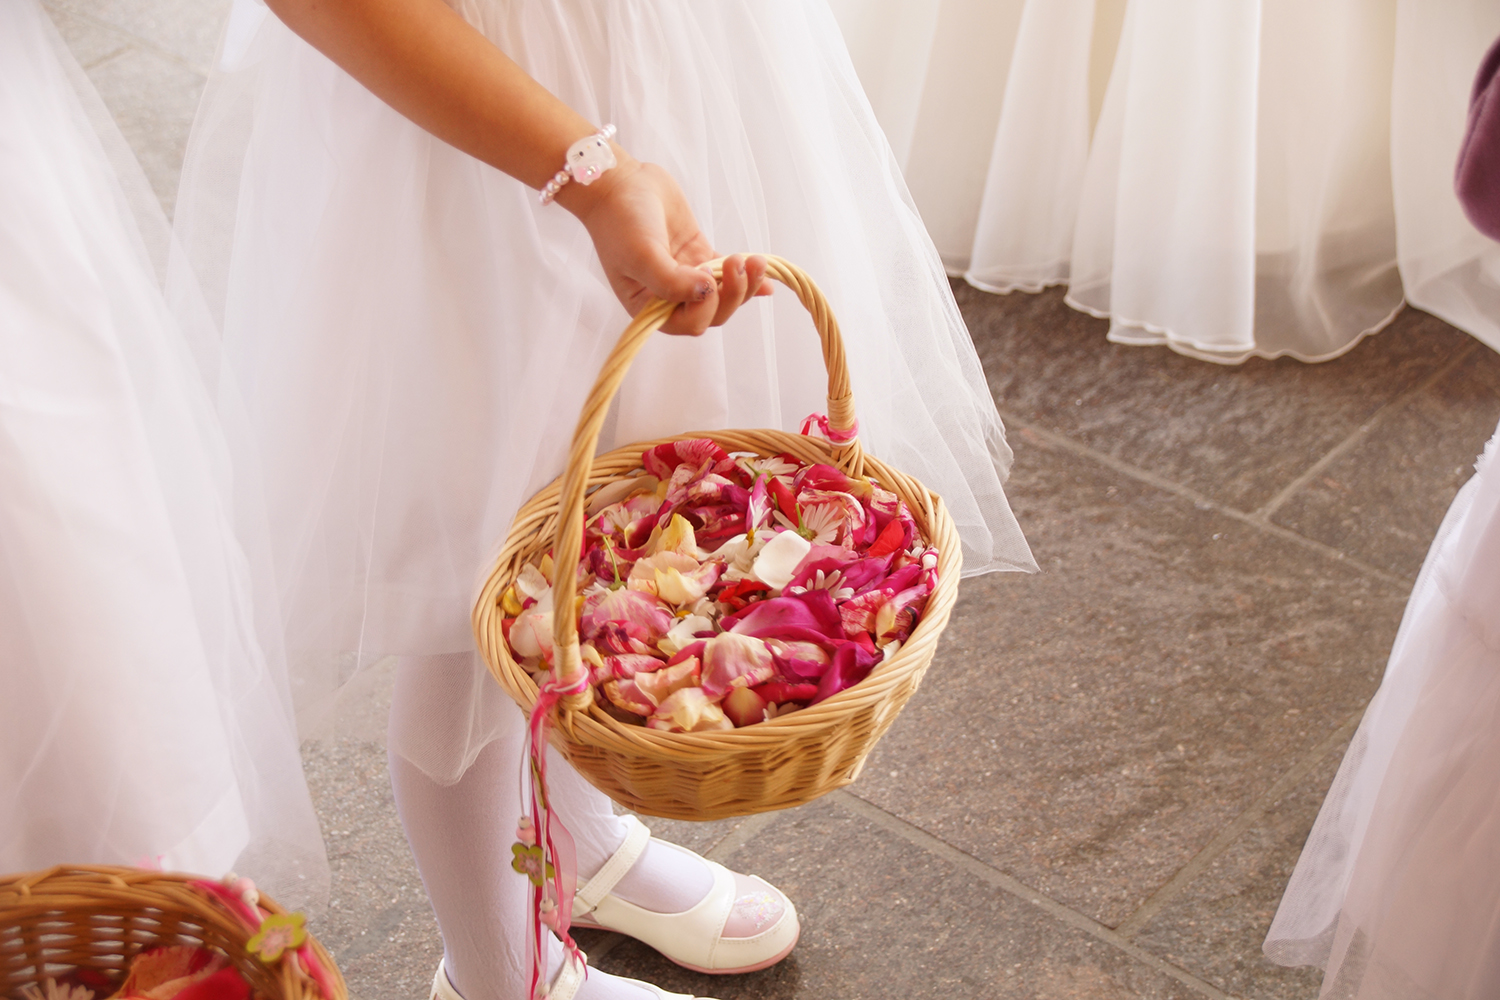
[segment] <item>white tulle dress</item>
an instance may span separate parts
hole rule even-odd
[[[1368,708],[1300,857],[1265,944],[1266,955],[1281,964],[1325,966],[1324,997],[1370,1000],[1479,1000],[1500,995],[1500,433],[1498,428],[1470,480],[1457,496],[1436,537],[1409,601],[1381,687]]]
[[[61,863],[154,864],[216,876],[236,865],[291,905],[302,905],[327,891],[322,841],[301,772],[284,668],[257,640],[248,562],[235,536],[227,450],[194,350],[212,351],[210,327],[183,328],[164,303],[157,267],[166,260],[167,225],[138,165],[35,0],[7,0],[0,4],[0,872],[26,871]]]
[[[1478,234],[1463,216],[1451,188],[1474,71],[1489,41],[1500,33],[1500,7],[1486,0],[1229,0],[1217,3],[1174,0],[834,0],[882,122],[891,130],[918,205],[951,272],[986,291],[1007,292],[1067,283],[1069,304],[1110,320],[1110,341],[1165,346],[1200,359],[1233,364],[1252,356],[1324,360],[1340,355],[1391,319],[1406,299],[1500,349],[1500,248]]]
[[[190,143],[176,228],[225,333],[227,371],[243,393],[250,419],[239,439],[266,479],[276,572],[300,699],[314,713],[353,672],[385,656],[431,656],[473,649],[470,614],[478,588],[519,504],[557,475],[585,393],[628,317],[607,286],[588,235],[575,219],[518,182],[443,143],[391,110],[252,0],[238,1]],[[847,338],[862,440],[870,450],[941,491],[961,530],[966,572],[1031,569],[1033,562],[1001,488],[1011,455],[974,351],[937,257],[846,55],[836,23],[821,0],[463,0],[454,6],[549,90],[594,122],[616,124],[623,146],[678,178],[705,232],[720,251],[775,251],[804,267],[828,294]],[[824,404],[826,381],[814,333],[800,304],[784,290],[699,339],[658,337],[637,359],[606,432],[613,444],[695,429],[766,426],[793,429]],[[472,755],[474,740],[456,739],[440,754],[412,753],[429,772],[451,778]]]

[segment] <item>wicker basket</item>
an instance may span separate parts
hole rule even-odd
[[[105,973],[116,986],[123,981],[132,960],[142,951],[173,945],[205,946],[225,953],[256,993],[268,1000],[348,1000],[346,987],[327,951],[315,940],[310,944],[334,984],[336,996],[324,998],[312,981],[283,959],[269,966],[245,949],[250,936],[242,922],[218,902],[190,885],[196,876],[110,866],[60,866],[45,871],[0,877],[0,996],[14,996],[22,988],[82,967]],[[264,896],[260,905],[274,915],[285,911]]]
[[[821,702],[782,717],[733,730],[674,734],[619,722],[593,703],[592,692],[563,699],[550,740],[579,772],[618,802],[645,815],[703,821],[801,805],[855,780],[866,757],[922,680],[957,596],[961,557],[958,533],[940,498],[919,482],[864,454],[856,440],[842,447],[817,438],[774,430],[739,430],[698,432],[632,445],[594,457],[599,431],[610,403],[639,347],[668,319],[673,307],[660,301],[642,310],[624,333],[604,365],[582,412],[564,474],[521,508],[474,611],[475,636],[493,674],[524,711],[530,712],[539,693],[534,679],[514,660],[502,633],[501,597],[523,568],[551,549],[556,559],[554,602],[560,609],[574,606],[577,561],[582,545],[586,493],[636,472],[644,450],[668,441],[709,437],[729,452],[788,453],[808,463],[831,463],[850,475],[868,475],[906,502],[928,542],[937,548],[939,580],[921,620],[905,644],[860,683]],[[828,414],[832,428],[846,431],[854,427],[854,406],[839,328],[822,294],[806,274],[787,261],[770,256],[768,274],[789,287],[809,311],[820,336],[829,379]],[[555,668],[561,678],[575,677],[581,668],[575,615],[558,614],[554,623]]]

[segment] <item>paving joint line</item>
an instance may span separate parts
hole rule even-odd
[[[121,46],[110,51],[106,54],[95,59],[86,64],[80,64],[80,68],[87,72],[103,65],[113,59],[130,50],[131,44],[122,44]]]
[[[780,812],[768,812],[748,816],[708,851],[703,856],[709,860],[723,863],[766,828],[774,823],[780,816]]]
[[[1212,499],[1186,486],[1082,444],[1058,432],[1047,429],[1004,411],[999,411],[1006,425],[1031,434],[1045,442],[1105,466],[1141,482],[1193,503],[1196,508],[1215,512],[1252,527],[1264,533],[1295,543],[1328,559],[1344,564],[1405,593],[1413,586],[1414,580],[1377,567],[1324,543]]]
[[[1084,932],[1156,971],[1173,979],[1210,1000],[1235,1000],[1232,996],[1209,983],[1151,953],[1100,922],[1074,910],[926,831],[841,788],[829,794],[827,798],[845,811],[864,819],[939,859],[1040,910],[1059,921]]]
[[[1391,415],[1403,409],[1417,396],[1448,375],[1470,356],[1477,345],[1470,343],[1461,348],[1455,356],[1440,366],[1425,378],[1379,408],[1348,436],[1319,458],[1258,509],[1250,514],[1251,518],[1269,523],[1270,518],[1293,496],[1324,471],[1335,461],[1347,454]]]
[[[1301,781],[1340,743],[1351,738],[1364,714],[1363,707],[1353,713],[1337,728],[1291,767],[1192,858],[1163,886],[1154,893],[1114,929],[1126,939],[1133,939],[1143,926],[1225,852],[1247,830],[1262,819],[1271,806],[1287,794]]]
[[[86,70],[95,68],[119,56],[134,45],[207,79],[211,68],[195,64],[149,39],[119,25],[103,20],[65,0],[43,0],[44,9],[57,12],[85,22],[92,26],[127,40],[129,44],[91,63]]]

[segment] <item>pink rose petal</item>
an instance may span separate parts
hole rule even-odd
[[[706,641],[703,657],[702,690],[711,698],[720,698],[734,686],[752,686],[769,680],[775,673],[774,658],[763,640],[732,633],[724,633]]]
[[[652,595],[628,589],[620,589],[607,592],[592,609],[585,607],[581,627],[582,632],[590,636],[602,625],[608,622],[632,624],[644,629],[647,636],[652,640],[666,633],[674,621],[671,611]]]

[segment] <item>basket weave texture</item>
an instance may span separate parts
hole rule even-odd
[[[905,501],[928,543],[939,551],[938,582],[920,621],[904,645],[858,684],[823,701],[781,717],[738,729],[696,733],[671,733],[620,722],[593,703],[592,692],[563,698],[549,739],[581,774],[618,802],[640,813],[672,819],[705,820],[752,814],[803,804],[854,780],[870,751],[920,684],[956,599],[962,559],[957,531],[940,498],[914,479],[863,453],[857,439],[844,445],[778,430],[726,430],[689,433],[627,446],[595,458],[598,437],[608,407],[641,345],[670,317],[673,306],[658,301],[639,312],[607,359],[582,411],[564,474],[521,507],[473,614],[477,640],[492,673],[523,710],[530,712],[539,694],[536,682],[512,656],[502,633],[500,599],[525,566],[554,551],[554,608],[574,607],[577,563],[582,545],[586,496],[591,490],[638,473],[644,451],[670,441],[709,437],[728,452],[749,452],[768,457],[785,452],[805,462],[831,464],[852,476],[868,476]],[[808,275],[785,260],[769,256],[768,275],[788,286],[808,310],[819,335],[829,379],[828,418],[834,432],[853,430],[855,410],[839,327],[824,297]],[[555,670],[564,683],[582,670],[575,615],[558,612],[554,622]]]
[[[113,866],[60,866],[48,870],[0,877],[0,995],[13,996],[22,988],[80,967],[101,971],[119,986],[137,954],[160,946],[204,946],[225,953],[256,993],[268,1000],[349,1000],[344,982],[328,952],[315,939],[310,944],[334,984],[336,996],[324,998],[313,982],[283,959],[269,966],[245,949],[251,934],[226,908],[189,884],[199,877]],[[259,904],[273,915],[286,912],[264,895]]]

